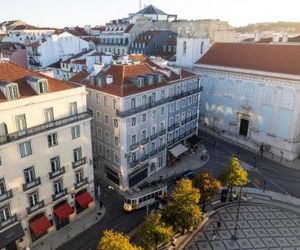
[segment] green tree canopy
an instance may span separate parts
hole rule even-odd
[[[172,238],[173,234],[172,228],[170,226],[166,226],[165,223],[160,220],[161,216],[160,214],[151,214],[146,220],[145,222],[138,232],[139,245],[140,244],[145,250],[152,250],[157,248],[159,244],[168,243],[169,243]]]
[[[198,189],[192,187],[192,181],[188,179],[184,179],[177,183],[175,189],[171,196],[171,201],[167,203],[166,207],[162,212],[162,219],[166,224],[171,226],[175,232],[185,233],[185,231],[195,227],[202,221],[202,213],[198,205],[200,198],[200,193]]]
[[[103,236],[99,242],[97,249],[98,250],[142,250],[141,248],[134,245],[130,243],[129,238],[125,235],[121,233],[115,232],[112,230],[106,230],[105,232],[104,230]]]
[[[219,180],[218,180],[208,171],[203,170],[197,173],[193,180],[193,186],[199,190],[201,195],[200,200],[203,204],[203,211],[205,208],[205,204],[206,202],[210,202],[212,199],[218,192],[221,188],[221,184]]]

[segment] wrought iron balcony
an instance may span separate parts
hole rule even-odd
[[[67,189],[66,187],[65,189],[61,190],[63,191],[57,194],[53,194],[52,196],[52,200],[55,201],[67,195],[68,194]]]
[[[158,150],[159,149],[155,149],[153,150],[148,154],[151,156],[153,156],[157,154]]]
[[[188,91],[169,97],[153,102],[137,107],[124,111],[116,110],[116,115],[122,118],[124,118],[140,112],[142,112],[148,109],[150,109],[166,103],[171,102],[190,95],[203,91],[203,86],[200,87],[189,91]]]
[[[0,195],[0,203],[9,199],[13,197],[13,194],[11,189],[9,190],[8,190],[3,194]]]
[[[149,137],[142,139],[140,142],[141,145],[144,145],[148,143],[149,141]]]
[[[64,166],[55,171],[51,172],[49,172],[49,178],[52,179],[61,175],[65,173],[65,167]]]
[[[130,162],[130,167],[133,168],[137,166],[137,164],[138,166],[140,162],[141,161],[138,160]]]
[[[146,154],[142,156],[141,155],[140,161],[142,162],[146,161],[149,157],[149,156],[150,155]]]
[[[150,140],[153,140],[157,138],[158,136],[158,134],[156,133],[151,135],[150,136]]]
[[[39,201],[37,204],[33,205],[35,206],[28,207],[26,208],[27,212],[28,216],[29,215],[38,210],[44,207],[44,200]]]
[[[86,157],[84,157],[76,161],[72,162],[72,168],[74,169],[85,164],[86,164]]]
[[[36,179],[30,182],[22,184],[23,188],[23,191],[26,191],[41,184],[41,180],[40,177],[37,177]]]
[[[161,136],[165,134],[166,133],[166,129],[164,129],[160,131],[159,134]]]
[[[13,215],[9,218],[7,220],[3,221],[0,220],[0,230],[4,229],[4,228],[9,226],[16,222],[17,222],[17,215],[15,214]]]
[[[168,131],[171,131],[175,129],[175,125],[170,125],[172,126],[168,127]]]
[[[139,147],[139,143],[135,143],[131,145],[130,146],[130,150],[134,150]]]
[[[46,123],[36,126],[20,131],[3,135],[0,136],[0,145],[4,144],[31,136],[37,134],[53,129],[73,123],[86,119],[91,117],[90,112],[84,112],[82,113],[70,116],[60,119],[47,123]]]
[[[79,182],[75,183],[74,184],[74,188],[77,189],[87,184],[88,182],[88,178],[87,177],[85,178]]]
[[[166,147],[166,145],[164,144],[160,146],[159,147],[159,151],[161,151],[165,149]]]

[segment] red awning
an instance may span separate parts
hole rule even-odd
[[[90,202],[91,203],[93,201],[93,197],[89,194],[91,193],[85,192],[76,197],[76,200],[82,208],[87,208]]]
[[[59,219],[62,220],[68,218],[74,211],[72,207],[71,207],[67,202],[62,205],[54,209],[54,212]]]
[[[30,227],[31,229],[34,233],[37,236],[41,235],[47,231],[47,229],[51,227],[52,225],[48,219],[44,214],[43,216],[42,216],[30,223]]]

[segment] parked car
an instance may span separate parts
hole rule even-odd
[[[175,178],[175,182],[180,181],[182,179],[183,179],[187,178],[192,180],[195,176],[196,175],[194,171],[188,170],[179,175]]]

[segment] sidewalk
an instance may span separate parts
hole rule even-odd
[[[71,239],[75,237],[102,219],[105,213],[105,208],[103,205],[102,208],[95,211],[94,212],[82,215],[82,217],[76,220],[57,232],[54,232],[47,237],[45,237],[42,241],[38,243],[34,243],[30,246],[30,250],[53,250],[57,248]]]
[[[238,138],[237,137],[235,141],[233,137],[227,136],[226,137],[221,135],[221,132],[214,131],[208,128],[199,128],[200,131],[204,133],[206,133],[219,139],[235,145],[245,149],[256,154],[258,153],[258,149],[255,149],[239,142]],[[296,159],[295,161],[288,161],[284,159],[282,159],[278,156],[277,156],[272,153],[268,152],[264,152],[263,157],[265,158],[281,164],[282,165],[289,168],[300,170],[300,159]]]
[[[155,173],[145,180],[149,182],[161,179],[160,178],[161,175],[163,179],[166,179],[170,177],[178,175],[188,170],[196,170],[200,168],[206,164],[209,160],[209,155],[205,161],[201,160],[202,150],[205,150],[205,147],[203,145],[199,144],[197,150],[195,151],[197,152],[192,155],[187,155],[183,157],[180,161],[176,162],[176,166],[168,166]]]

